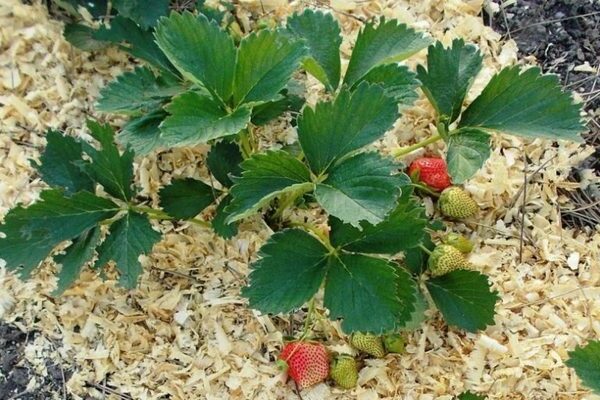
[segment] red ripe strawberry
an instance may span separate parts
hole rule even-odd
[[[329,357],[326,349],[322,344],[307,342],[288,342],[284,347],[279,357],[278,363],[287,369],[288,374],[298,385],[301,389],[309,387],[325,380],[329,374]]]
[[[442,158],[434,157],[422,157],[413,161],[410,165],[408,172],[409,176],[417,179],[431,188],[438,191],[442,191],[451,185],[451,181],[447,171],[447,167],[445,162]]]

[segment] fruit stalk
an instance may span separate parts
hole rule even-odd
[[[436,134],[425,140],[416,143],[410,146],[405,147],[401,147],[393,151],[392,155],[397,158],[401,157],[419,149],[428,145],[434,143],[442,138],[441,134]]]

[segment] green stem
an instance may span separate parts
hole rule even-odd
[[[129,210],[147,214],[150,219],[163,220],[177,220],[161,210],[154,209],[150,207],[144,206],[129,205]],[[196,218],[192,218],[185,221],[204,227],[209,228],[212,226],[209,222]]]
[[[291,222],[290,225],[303,228],[317,237],[328,250],[333,254],[336,250],[331,244],[329,239],[325,233],[313,224],[302,222]]]
[[[440,197],[440,194],[432,190],[426,186],[418,183],[412,183],[411,185],[416,188],[425,192],[432,196],[436,197]]]
[[[434,143],[443,138],[439,133],[432,136],[420,142],[418,142],[410,146],[405,147],[401,147],[393,151],[392,154],[393,156],[398,158],[428,145]]]
[[[431,256],[432,255],[432,251],[430,250],[421,243],[420,242],[419,246],[424,252]]]
[[[301,341],[302,340],[308,336],[309,326],[310,328],[310,322],[311,322],[315,307],[315,301],[314,297],[310,299],[309,306],[309,307],[307,315],[304,324],[303,332]]]
[[[288,193],[280,198],[280,201],[276,211],[275,210],[274,218],[281,219],[283,213],[286,209],[294,204],[297,199],[312,189],[312,184],[311,186],[305,185],[308,187],[301,187],[293,191]]]
[[[246,158],[250,157],[253,153],[252,147],[249,140],[249,135],[248,131],[244,128],[239,134],[241,148],[244,158]]]

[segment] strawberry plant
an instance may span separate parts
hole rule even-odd
[[[126,150],[118,152],[111,129],[90,121],[89,128],[96,145],[51,132],[38,171],[52,189],[42,192],[40,202],[10,211],[0,229],[6,236],[0,239],[0,255],[10,268],[27,275],[54,250],[54,260],[61,265],[59,289],[67,286],[76,278],[78,270],[91,259],[98,268],[114,260],[125,286],[133,287],[141,270],[139,255],[148,253],[160,237],[148,219],[183,219],[212,228],[225,239],[236,235],[239,221],[258,214],[276,231],[261,249],[243,293],[252,308],[272,314],[292,312],[309,302],[311,313],[319,291],[330,320],[341,320],[343,330],[357,338],[375,338],[380,354],[386,354],[380,336],[418,327],[431,299],[448,324],[473,332],[492,324],[498,295],[485,276],[467,261],[465,254],[473,248],[467,240],[438,236],[445,224],[427,214],[418,194],[437,196],[440,214],[452,219],[468,219],[477,214],[479,205],[459,186],[474,175],[491,155],[491,133],[499,132],[533,138],[577,140],[582,129],[578,108],[561,89],[555,76],[543,76],[537,68],[508,67],[498,72],[473,102],[464,107],[465,98],[484,60],[477,48],[457,38],[448,48],[396,20],[369,21],[358,35],[346,72],[342,74],[340,54],[341,29],[331,14],[308,10],[290,17],[284,27],[258,30],[238,40],[205,14],[175,13],[160,19],[155,26],[152,58],[131,52],[149,63],[121,76],[102,90],[98,110],[130,116],[128,121],[115,138]],[[150,208],[133,187],[133,159],[156,149],[210,144],[205,166],[218,185],[188,178],[176,179],[159,191],[161,209]],[[436,112],[437,133],[420,142],[393,150],[391,156],[376,151],[372,145],[393,128],[402,111],[417,99],[420,87]],[[256,135],[257,127],[285,113],[297,131],[296,146],[260,146]],[[425,162],[407,171],[399,158],[442,139],[446,145],[443,164],[438,157],[433,174]],[[300,68],[322,83],[325,95],[316,105],[303,105],[293,74]],[[427,47],[427,63],[413,72],[400,62]],[[212,204],[217,208],[210,222],[196,216]],[[344,371],[344,386],[355,379]]]

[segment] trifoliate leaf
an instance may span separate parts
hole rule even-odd
[[[368,145],[382,136],[391,128],[398,117],[398,107],[393,99],[385,95],[384,91],[380,86],[361,83],[352,93],[346,89],[342,90],[333,102],[319,102],[314,109],[306,107],[298,120],[298,131],[299,141],[305,154],[307,161],[315,175],[320,175],[333,163],[349,153]]]
[[[169,17],[160,20],[155,33],[157,43],[167,57],[184,77],[204,87],[225,102],[231,97],[233,87],[234,71],[236,60],[236,50],[232,38],[215,23],[210,21],[202,14],[195,16],[187,11],[182,14],[172,12]]]
[[[330,239],[334,247],[341,247],[346,251],[377,254],[394,254],[418,246],[423,240],[427,219],[424,207],[419,203],[409,196],[403,195],[395,208],[381,223],[374,225],[361,221],[361,230],[348,224],[343,224],[338,218],[330,218],[330,224],[331,228]]]
[[[81,168],[76,164],[82,161],[82,144],[69,136],[65,136],[56,131],[49,130],[46,134],[47,144],[40,158],[41,164],[36,167],[42,178],[49,186],[63,189],[70,194],[83,190],[93,192],[95,187],[94,182],[86,175],[81,173]]]
[[[55,263],[63,265],[57,275],[58,280],[57,284],[57,288],[53,291],[53,295],[60,295],[75,282],[78,277],[83,266],[90,261],[93,256],[95,250],[100,241],[100,235],[101,231],[97,226],[80,235],[78,238],[74,239],[72,244],[64,250],[64,253],[54,257]]]
[[[490,143],[490,135],[483,130],[472,128],[463,128],[450,135],[447,139],[448,151],[447,149],[446,160],[449,174],[454,184],[461,184],[472,177],[484,164],[489,157],[491,152]]]
[[[96,31],[92,35],[94,39],[117,44],[120,49],[130,54],[134,57],[142,59],[148,62],[158,68],[171,73],[176,73],[176,70],[155,42],[153,32],[144,30],[130,19],[118,15],[110,20],[110,27],[102,26]]]
[[[246,217],[265,205],[277,196],[283,193],[298,190],[310,190],[313,186],[308,168],[300,161],[284,151],[269,151],[261,154],[256,154],[242,163],[243,172],[241,177],[234,180],[235,184],[231,189],[232,201],[227,210],[231,214],[227,222],[233,222]]]
[[[583,141],[579,134],[584,130],[579,114],[580,106],[574,104],[570,95],[561,91],[558,75],[541,75],[539,68],[533,68],[523,71],[518,67],[507,67],[494,76],[483,91],[463,113],[460,123],[460,127],[477,127],[531,138],[542,137],[553,139],[562,139],[574,141]]]
[[[404,24],[400,24],[395,20],[382,20],[377,26],[371,22],[366,24],[359,34],[355,44],[345,77],[344,82],[346,85],[351,86],[375,67],[379,65],[395,63],[404,60],[429,45],[431,40],[413,29]]]
[[[98,150],[90,146],[86,146],[85,151],[90,158],[92,163],[81,164],[82,168],[90,177],[103,186],[104,190],[109,194],[124,201],[129,201],[132,195],[133,165],[134,154],[129,148],[121,155],[113,140],[114,138],[114,130],[108,125],[101,125],[94,121],[90,120],[86,123],[91,134],[100,144],[101,148]]]
[[[161,131],[161,141],[173,147],[181,147],[195,145],[223,137],[237,134],[242,129],[246,127],[250,120],[251,112],[247,107],[240,107],[230,115],[217,103],[210,97],[193,92],[188,92],[174,98],[172,102],[165,109],[171,114],[164,121],[160,127]]]
[[[474,332],[494,323],[494,313],[495,305],[499,298],[497,291],[490,291],[490,284],[486,276],[475,271],[465,270],[457,270],[427,281],[426,285],[433,300],[448,324],[453,325],[470,332]]]
[[[113,7],[117,10],[120,15],[131,19],[134,21],[144,29],[148,29],[154,26],[159,18],[168,14],[169,10],[169,0],[154,0],[150,1],[146,0],[112,0],[111,2]]]
[[[411,322],[414,313],[416,309],[417,294],[419,291],[417,284],[410,274],[403,268],[396,265],[396,274],[398,275],[397,282],[397,295],[401,306],[401,310],[396,318],[397,324],[396,329],[406,329],[407,324]]]
[[[378,334],[393,330],[398,326],[398,316],[403,312],[403,305],[398,296],[398,278],[395,266],[383,259],[375,258],[359,254],[343,254],[330,256],[325,287],[324,304],[330,311],[330,319],[342,318],[342,327],[345,333],[349,333],[358,331]],[[288,261],[294,258],[288,256]]]
[[[148,67],[138,67],[134,71],[125,73],[119,76],[116,80],[111,82],[100,91],[100,97],[97,104],[97,110],[105,112],[128,114],[145,114],[157,108],[171,97],[182,92],[183,88],[179,85],[175,83],[166,81],[163,77],[155,77],[153,72]]]
[[[243,289],[242,294],[250,300],[250,306],[264,313],[285,313],[300,307],[315,294],[322,282],[325,275],[328,261],[327,248],[318,240],[306,232],[296,229],[276,232],[260,250],[260,259],[252,265],[252,269],[249,286]],[[341,300],[345,293],[339,293]],[[347,277],[339,277],[343,279]]]
[[[238,222],[228,223],[226,222],[230,215],[226,209],[229,205],[231,201],[231,196],[225,196],[220,202],[216,209],[215,215],[211,222],[213,229],[219,236],[225,239],[229,239],[237,234],[238,230]]]
[[[420,83],[416,78],[416,74],[404,66],[396,64],[387,64],[378,66],[370,70],[359,82],[365,81],[372,84],[380,85],[384,90],[386,95],[392,97],[400,107],[405,107],[411,105],[418,98],[417,89]]]
[[[240,164],[244,160],[237,144],[232,142],[222,141],[212,146],[206,160],[208,168],[214,177],[225,187],[230,187],[233,183],[230,177],[233,176],[240,176],[242,171]]]
[[[376,153],[361,153],[342,161],[332,167],[327,178],[323,182],[316,185],[315,196],[320,205],[330,214],[345,222],[360,228],[360,221],[366,221],[373,224],[381,223],[393,209],[400,194],[400,186],[407,183],[404,174],[400,175],[396,174],[399,167],[393,160],[385,158]]]
[[[66,40],[73,46],[82,50],[91,52],[99,50],[109,45],[105,42],[97,40],[93,37],[95,30],[90,27],[76,23],[70,23],[65,25],[63,34]]]
[[[116,140],[125,147],[131,147],[137,156],[147,155],[157,148],[166,145],[160,135],[160,131],[159,127],[162,122],[168,115],[163,109],[157,109],[147,114],[130,119],[123,127],[121,131],[116,135]]]
[[[448,118],[450,123],[457,119],[460,114],[466,94],[476,76],[481,69],[483,57],[476,46],[466,43],[461,39],[455,39],[450,48],[445,48],[440,41],[428,48],[427,63],[427,70],[421,65],[417,66],[418,78],[423,84],[422,89],[440,117],[444,116]]]
[[[479,396],[474,394],[470,392],[466,392],[459,395],[458,400],[485,400],[485,397]]]
[[[96,267],[102,267],[110,261],[114,261],[120,274],[119,283],[126,288],[132,288],[136,286],[138,278],[142,271],[141,265],[139,261],[139,256],[148,254],[161,237],[160,233],[153,230],[152,226],[147,217],[141,214],[133,212],[129,212],[122,218],[112,224],[107,237],[98,249],[98,259],[96,262]]]
[[[323,12],[310,9],[306,9],[302,14],[295,14],[288,18],[287,23],[287,29],[298,37],[304,39],[309,51],[309,56],[303,62],[303,66],[305,70],[317,78],[331,92],[335,91],[339,83],[340,77],[340,46],[342,41],[340,28],[338,23],[332,15]]]
[[[48,190],[41,193],[39,201],[26,208],[20,206],[13,209],[6,215],[4,225],[0,225],[0,230],[7,236],[0,239],[0,258],[5,260],[9,269],[17,270],[21,267],[20,273],[27,277],[36,266],[61,242],[75,238],[84,232],[96,226],[99,222],[112,217],[119,211],[119,207],[110,200],[98,197],[86,191],[82,191],[67,197],[59,190]]]
[[[307,50],[302,43],[294,38],[279,31],[262,30],[253,33],[243,38],[240,44],[236,66],[233,96],[234,104],[238,106],[244,103],[255,104],[273,100],[277,98],[280,91],[284,88],[299,65]]]
[[[170,184],[159,190],[159,194],[160,204],[164,211],[171,216],[178,219],[190,219],[197,215],[215,200],[215,196],[220,192],[201,181],[191,178],[173,180]]]
[[[585,346],[579,346],[573,351],[569,352],[569,359],[564,363],[569,367],[574,368],[578,376],[582,380],[583,384],[591,389],[596,393],[600,395],[600,341],[591,341]]]

